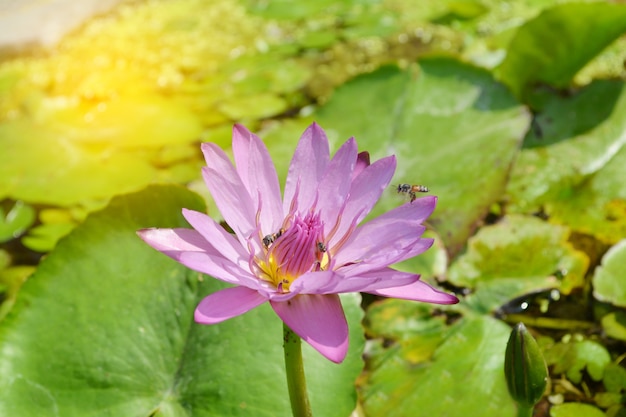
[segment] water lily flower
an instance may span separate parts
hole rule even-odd
[[[331,159],[326,133],[315,122],[303,133],[291,161],[282,198],[276,170],[264,142],[241,125],[234,125],[232,145],[235,165],[218,145],[207,142],[201,145],[207,166],[202,169],[204,180],[221,214],[234,233],[230,233],[204,213],[183,209],[183,215],[194,229],[145,229],[138,232],[142,239],[156,249],[192,269],[234,285],[209,295],[200,302],[195,312],[195,321],[202,324],[215,324],[244,313],[268,301],[275,312],[289,328],[323,355],[334,362],[342,362],[348,350],[348,327],[338,293],[363,292],[384,296],[442,304],[457,303],[456,297],[439,291],[419,279],[419,275],[392,269],[390,265],[418,255],[431,247],[433,240],[420,237],[426,228],[422,224],[435,208],[436,197],[428,196],[406,203],[368,222],[360,224],[389,185],[395,170],[396,160],[393,155],[370,163],[367,152],[358,153],[356,141],[352,138],[345,142]]]

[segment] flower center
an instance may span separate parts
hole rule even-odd
[[[323,262],[326,263],[326,247],[323,240],[323,224],[318,214],[308,213],[303,217],[297,214],[291,219],[291,224],[277,232],[263,238],[265,249],[262,259],[257,259],[257,264],[260,270],[260,278],[273,283],[280,292],[288,292],[290,284],[299,276],[312,270],[320,269]]]

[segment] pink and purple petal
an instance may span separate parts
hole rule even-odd
[[[283,209],[284,213],[288,213],[292,204],[292,200],[296,198],[298,207],[304,212],[313,204],[319,183],[326,172],[330,157],[329,144],[325,133],[318,124],[312,123],[305,131],[301,137],[291,161],[286,181],[283,202]]]
[[[348,327],[339,296],[334,294],[332,295],[299,295],[285,302],[270,302],[277,315],[298,335],[324,356],[335,363],[339,363],[344,360],[348,349]]]
[[[437,197],[433,196],[427,196],[416,199],[412,202],[408,202],[385,213],[378,217],[380,220],[385,221],[392,222],[396,220],[408,220],[423,223],[432,213],[435,209],[437,202]]]
[[[215,324],[242,314],[266,302],[267,298],[255,291],[245,287],[233,287],[218,291],[208,296],[203,299],[196,308],[194,315],[194,319],[197,323],[204,324]]]
[[[334,259],[337,265],[341,265],[361,261],[376,254],[380,256],[386,253],[391,262],[398,262],[391,259],[397,259],[398,251],[410,250],[412,245],[417,244],[424,228],[421,224],[425,219],[434,209],[436,202],[436,197],[425,197],[398,207],[356,228],[347,241],[338,251]]]
[[[404,261],[424,252],[432,246],[434,240],[429,238],[421,238],[413,239],[409,236],[409,242],[406,246],[392,247],[388,247],[387,250],[373,251],[360,260],[340,267],[342,273],[351,276],[358,276],[368,272],[377,270],[388,265]]]
[[[328,165],[328,168],[317,189],[319,190],[319,199],[317,205],[321,219],[325,225],[334,225],[341,208],[345,203],[347,197],[352,183],[346,179],[351,178],[357,158],[357,145],[355,139],[351,138],[342,145],[336,153]]]
[[[256,215],[256,208],[238,173],[224,152],[216,145],[204,142],[201,146],[208,166],[202,169],[203,178],[217,206],[225,220],[234,231],[243,246],[256,229],[255,219]]]
[[[341,270],[336,272],[332,271],[320,271],[312,272],[302,275],[292,283],[290,289],[301,294],[335,294],[353,292],[365,292],[394,287],[407,285],[419,280],[419,275],[398,271],[388,268],[385,268],[374,271],[366,272],[360,275],[352,276],[348,276],[342,275]]]
[[[245,269],[225,258],[218,252],[211,253],[207,252],[182,252],[176,255],[176,260],[191,269],[208,275],[228,283],[245,286],[255,290],[259,289],[259,280],[256,276],[251,274],[249,270]],[[169,253],[163,252],[167,255]]]
[[[155,249],[162,252],[170,252],[172,255],[167,255],[176,259],[173,254],[175,253],[195,251],[199,252],[206,251],[215,251],[213,247],[200,233],[195,230],[183,228],[168,229],[164,228],[150,228],[137,231],[141,239]]]
[[[357,161],[354,170],[352,174],[352,180],[358,176],[364,169],[370,165],[370,157],[369,152],[365,151],[361,151],[357,156]]]
[[[228,233],[225,229],[206,214],[191,210],[183,209],[183,215],[190,225],[203,236],[206,241],[213,243],[213,247],[224,257],[243,268],[249,265],[250,254],[232,234]]]
[[[332,235],[329,244],[333,246],[344,237],[345,234],[349,232],[351,227],[355,227],[372,209],[384,191],[388,186],[395,171],[396,164],[396,160],[394,156],[390,156],[377,161],[365,168],[352,182],[348,198],[343,211],[337,220],[338,224],[336,229]]]
[[[352,234],[348,243],[339,249],[334,258],[335,265],[338,266],[367,261],[371,263],[373,259],[379,259],[387,265],[394,263],[408,251],[411,250],[413,245],[419,244],[421,236],[426,228],[418,223],[404,221],[400,221],[392,223],[376,222],[373,220],[367,228],[359,228]]]
[[[237,170],[253,202],[254,207],[261,207],[259,219],[262,232],[268,234],[279,230],[284,220],[280,186],[275,168],[265,144],[258,137],[247,130],[244,126],[238,124],[233,127],[233,152]]]
[[[148,244],[166,255],[193,270],[207,274],[226,282],[256,288],[259,280],[247,270],[226,258],[209,243],[204,238],[198,231],[191,229],[144,229],[137,232],[139,236]]]
[[[432,303],[439,304],[454,304],[459,302],[458,298],[453,295],[437,290],[426,283],[422,281],[417,281],[409,285],[370,291],[366,291],[370,293],[381,296]]]

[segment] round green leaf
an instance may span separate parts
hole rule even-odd
[[[284,373],[281,322],[267,304],[218,325],[204,327],[193,322],[193,310],[203,297],[225,286],[221,282],[189,270],[145,244],[136,234],[137,229],[148,227],[185,227],[181,207],[203,210],[203,203],[197,195],[179,187],[155,186],[139,193],[115,198],[106,209],[91,215],[51,252],[21,290],[15,306],[0,327],[0,415],[13,416],[237,416],[290,416],[290,409]],[[311,348],[303,351],[313,412],[317,415],[346,416],[354,409],[356,401],[354,382],[363,365],[360,355],[364,342],[359,323],[362,317],[358,295],[349,295],[342,299],[351,330],[351,347],[347,358],[340,366],[330,362]]]
[[[550,417],[570,417],[574,416],[579,417],[607,417],[602,411],[595,407],[591,405],[582,403],[566,403],[553,406],[550,410]]]
[[[515,412],[515,404],[507,392],[503,370],[504,352],[510,328],[488,316],[475,316],[464,318],[451,327],[445,326],[442,319],[426,313],[418,303],[395,300],[384,300],[381,306],[369,311],[367,315],[370,324],[382,329],[387,323],[404,333],[404,337],[386,349],[380,348],[369,357],[369,372],[361,390],[365,414],[373,416],[402,416],[427,417],[436,416],[461,417],[471,415],[490,417],[512,416]],[[401,317],[395,316],[401,303],[414,304],[415,315],[406,314],[410,308],[401,308]]]
[[[476,235],[469,239],[466,251],[449,267],[448,280],[454,284],[472,289],[472,294],[466,298],[467,303],[479,311],[488,312],[521,295],[535,291],[556,288],[568,294],[574,288],[582,286],[589,261],[584,253],[576,250],[568,241],[569,233],[567,228],[547,223],[535,217],[512,215],[504,218],[497,224],[481,228]]]
[[[420,61],[419,72],[403,71],[391,66],[358,78],[340,88],[326,105],[318,110],[317,119],[333,138],[344,140],[353,135],[357,139],[360,149],[369,150],[374,159],[394,153],[398,159],[395,183],[426,184],[439,199],[438,207],[430,220],[452,253],[457,252],[492,204],[500,199],[506,181],[509,168],[529,124],[529,118],[525,109],[516,102],[503,86],[495,82],[487,72],[448,58],[433,58]],[[397,199],[388,199],[384,206],[388,208],[399,203]]]
[[[55,109],[47,116],[50,129],[60,136],[57,140],[69,140],[85,146],[103,146],[107,148],[158,148],[162,146],[183,144],[195,141],[202,128],[197,118],[190,110],[173,98],[168,99],[156,93],[128,93],[122,97],[118,97],[93,106],[84,105],[62,109]]]
[[[0,322],[10,310],[13,306],[18,293],[22,285],[34,271],[36,267],[23,265],[11,266],[7,266],[10,260],[6,252],[0,250]]]
[[[7,241],[18,236],[23,233],[26,229],[32,225],[35,220],[35,210],[32,206],[28,205],[21,201],[17,201],[5,215],[3,208],[0,207],[0,243]]]
[[[573,96],[564,98],[553,95],[547,96],[543,111],[535,119],[534,127],[525,140],[525,145],[513,168],[507,190],[510,211],[527,212],[543,211],[558,222],[567,224],[575,230],[598,237],[602,240],[613,243],[620,239],[626,230],[626,193],[622,184],[625,174],[626,150],[622,150],[626,142],[626,90],[624,82],[598,81],[586,87]]]
[[[577,72],[598,53],[626,31],[626,6],[618,4],[602,2],[591,2],[587,3],[569,3],[558,5],[543,11],[540,15],[524,24],[517,32],[509,45],[506,57],[496,71],[499,78],[508,85],[517,96],[522,96],[526,88],[540,82],[559,87],[566,87]]]
[[[322,49],[327,48],[331,46],[338,41],[337,36],[334,32],[307,32],[298,40],[300,45],[304,48],[315,49]]]
[[[245,2],[252,13],[258,14],[266,18],[281,20],[292,20],[305,19],[325,12],[327,13],[333,9],[327,10],[332,7],[337,8],[343,5],[332,0],[323,0],[312,2],[302,2],[294,3],[288,0],[272,0],[261,3],[257,2],[253,2],[246,0]]]
[[[28,234],[21,239],[22,244],[29,249],[39,252],[48,252],[53,249],[56,244],[60,239],[68,234],[75,226],[75,224],[71,222],[64,222],[62,223],[58,223],[42,224],[31,229]]]
[[[85,199],[107,198],[114,194],[132,191],[147,185],[155,176],[155,169],[146,161],[124,152],[96,152],[84,147],[77,142],[65,140],[63,134],[51,128],[20,119],[0,125],[0,135],[3,139],[3,148],[0,154],[0,197],[8,197],[33,202],[63,205],[70,205]]]
[[[615,339],[626,341],[626,311],[620,310],[603,316],[601,320],[602,328],[606,335]]]
[[[601,301],[608,302],[621,307],[626,307],[626,240],[622,240],[617,244],[607,251],[602,260],[602,265],[596,269],[593,280],[594,296]]]
[[[619,393],[626,389],[626,369],[621,366],[617,363],[614,362],[607,365],[605,369],[603,378],[603,382],[608,392]]]
[[[552,373],[556,375],[565,373],[568,379],[577,384],[581,382],[582,378],[582,372],[584,368],[593,380],[598,381],[602,379],[605,367],[611,362],[611,357],[606,347],[592,340],[582,340],[568,343],[564,342],[560,342],[547,349],[544,353],[545,358],[548,365],[553,365]]]
[[[254,119],[264,118],[277,115],[285,111],[288,107],[286,100],[277,95],[269,93],[261,93],[259,94],[242,97],[236,97],[228,99],[218,104],[218,109],[224,114],[234,120],[247,119],[245,118]]]

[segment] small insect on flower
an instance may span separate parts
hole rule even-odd
[[[327,248],[325,244],[322,242],[317,242],[317,248],[319,252],[323,253],[327,252]]]
[[[284,232],[286,230],[281,228],[278,232],[266,235],[262,240],[263,244],[264,244],[265,248],[267,248],[280,237]]]
[[[423,185],[400,184],[397,187],[397,192],[408,195],[410,199],[410,203],[417,199],[416,193],[421,192],[419,193],[424,193],[429,192],[429,188]]]

